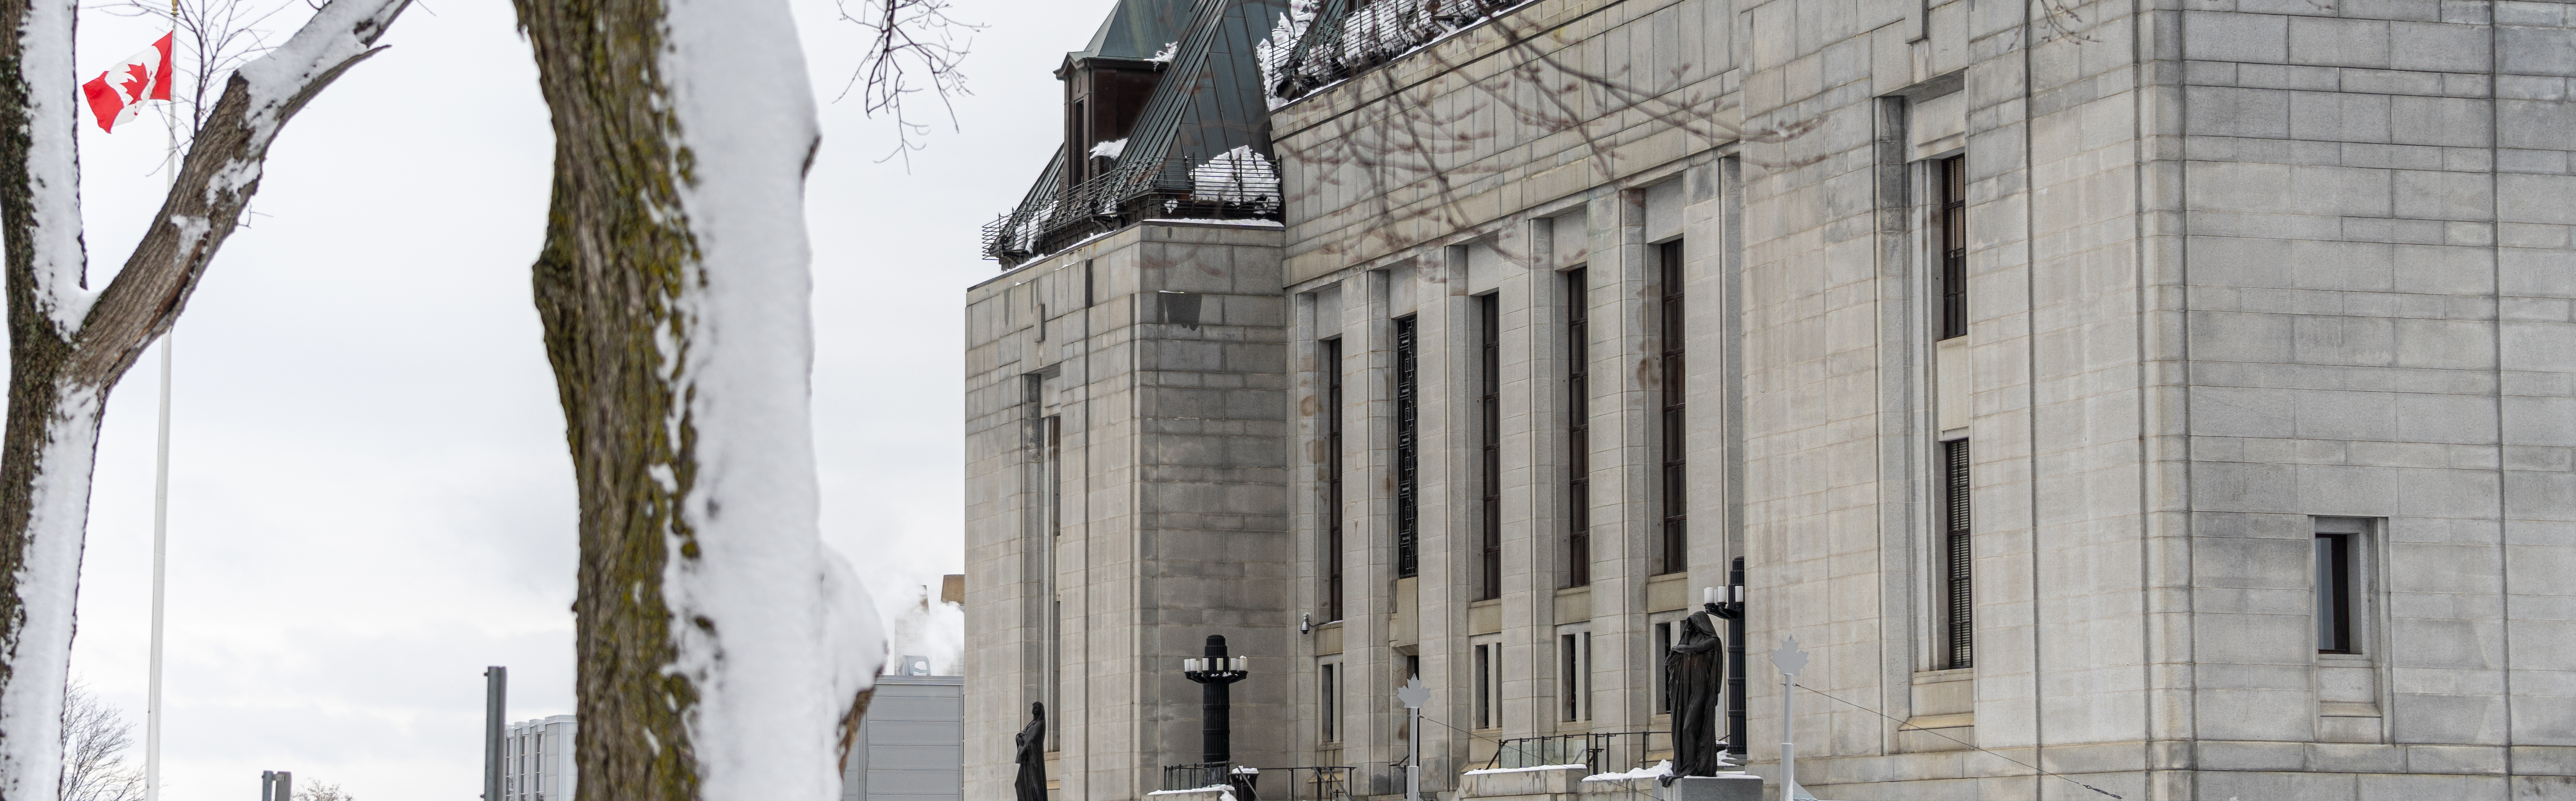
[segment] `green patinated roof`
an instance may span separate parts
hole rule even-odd
[[[1142,60],[1150,58],[1181,38],[1190,21],[1193,3],[1188,0],[1120,0],[1083,50],[1067,54],[1068,61],[1092,57],[1103,57]]]
[[[1283,207],[1271,146],[1267,103],[1258,51],[1287,12],[1290,0],[1120,0],[1085,50],[1068,53],[1067,65],[1087,57],[1149,60],[1169,46],[1173,48],[1110,170],[1079,185],[1066,185],[1068,160],[1088,157],[1059,151],[1014,211],[987,228],[987,254],[999,258],[1043,251],[1064,239],[1061,232],[1184,212],[1180,204],[1189,203],[1188,215],[1277,219]]]

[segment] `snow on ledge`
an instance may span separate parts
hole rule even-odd
[[[1639,768],[1619,773],[1603,773],[1585,777],[1581,781],[1594,782],[1625,781],[1643,779],[1657,779],[1672,774],[1671,761],[1665,760],[1650,768]]]
[[[1218,794],[1222,801],[1237,801],[1229,785],[1220,784],[1198,788],[1178,790],[1154,791],[1147,793],[1147,797],[1160,796],[1201,794],[1213,792]]]
[[[1254,228],[1284,229],[1284,225],[1278,221],[1255,219],[1200,219],[1166,218],[1144,220],[1137,224],[1183,224]],[[1062,255],[1127,230],[1123,228],[1097,233],[1055,251],[1030,256],[1012,270]],[[1196,792],[1192,791],[1167,791],[1172,792]]]
[[[1463,775],[1480,775],[1559,770],[1578,770],[1589,769],[1589,765],[1579,764],[1568,764],[1566,765],[1548,765],[1513,768],[1497,768],[1481,769],[1465,771]]]
[[[1278,221],[1255,219],[1206,219],[1184,218],[1158,218],[1143,220],[1140,224],[1167,224],[1171,223],[1273,228],[1284,228],[1283,224]]]

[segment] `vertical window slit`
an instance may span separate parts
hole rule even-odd
[[[1684,321],[1683,242],[1677,241],[1660,246],[1660,282],[1662,295],[1659,308],[1661,348],[1661,377],[1662,519],[1658,573],[1677,573],[1687,570],[1687,515]]]
[[[2318,533],[2315,538],[2315,553],[2318,651],[2322,653],[2353,653],[2351,541],[2352,534]]]
[[[1502,495],[1500,398],[1499,305],[1496,293],[1475,297],[1480,342],[1479,375],[1479,405],[1482,497],[1479,600],[1500,598],[1501,593],[1501,499]]]
[[[1945,667],[1951,669],[1973,667],[1974,611],[1972,532],[1970,508],[1970,453],[1968,440],[1955,440],[1943,443],[1943,543],[1942,547],[1944,596],[1943,627]]]
[[[1588,302],[1586,294],[1586,270],[1579,268],[1566,272],[1567,292],[1568,409],[1567,452],[1568,489],[1566,514],[1568,525],[1566,585],[1570,587],[1590,585],[1589,407]]]
[[[1935,248],[1940,257],[1941,339],[1963,336],[1968,332],[1966,254],[1967,242],[1965,176],[1964,156],[1941,159],[1935,167],[1938,207],[1934,226]]]
[[[1419,508],[1418,485],[1419,440],[1418,423],[1418,371],[1416,317],[1408,315],[1395,320],[1396,369],[1395,396],[1396,455],[1396,571],[1398,577],[1415,577],[1418,571]]]
[[[1325,405],[1323,410],[1325,494],[1323,515],[1325,520],[1324,562],[1326,567],[1323,618],[1330,622],[1344,619],[1344,579],[1345,567],[1343,459],[1344,437],[1344,389],[1341,338],[1321,341],[1318,355],[1325,378]]]

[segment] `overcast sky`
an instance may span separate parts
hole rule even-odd
[[[482,666],[509,665],[513,720],[571,712],[575,504],[559,409],[531,301],[527,267],[542,237],[552,140],[528,51],[505,2],[431,0],[408,11],[383,40],[391,49],[350,72],[293,120],[272,151],[250,226],[228,241],[178,326],[172,466],[164,798],[183,801],[248,798],[262,769],[294,770],[298,783],[337,782],[363,801],[470,800],[478,793]],[[1055,62],[1088,38],[1109,1],[959,0],[961,18],[980,21],[955,131],[925,102],[917,115],[941,123],[910,163],[877,161],[892,148],[892,126],[833,99],[864,47],[862,31],[835,18],[831,0],[795,0],[823,118],[824,146],[808,185],[808,220],[816,255],[816,427],[826,540],[851,557],[882,597],[960,570],[960,289],[995,272],[976,252],[978,227],[1018,199],[1059,140]],[[143,732],[157,357],[146,357],[114,391],[100,451],[72,670]],[[140,125],[110,136],[85,125],[81,154],[93,286],[120,266],[161,197],[159,126]],[[79,68],[92,75],[160,35],[154,23],[83,12]]]

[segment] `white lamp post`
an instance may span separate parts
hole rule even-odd
[[[1406,801],[1421,801],[1420,788],[1420,742],[1423,733],[1421,727],[1421,707],[1430,698],[1430,692],[1418,676],[1412,676],[1404,687],[1398,689],[1397,698],[1409,709],[1408,750],[1406,781]]]
[[[1789,800],[1814,798],[1800,787],[1795,779],[1793,726],[1795,677],[1808,661],[1807,653],[1799,649],[1795,637],[1789,637],[1770,655],[1775,666],[1783,675],[1781,759],[1781,798]]]

